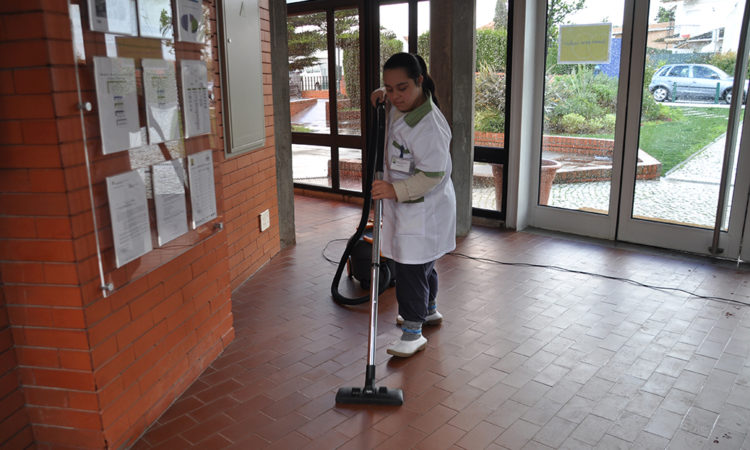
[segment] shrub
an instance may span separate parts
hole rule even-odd
[[[586,118],[581,115],[574,113],[570,113],[561,117],[559,121],[559,126],[567,132],[573,134],[582,134],[588,132],[588,127]]]
[[[503,76],[495,71],[489,64],[482,64],[480,70],[475,77],[475,128],[477,131],[492,132],[504,132],[505,110],[505,81]]]
[[[505,114],[498,111],[485,109],[481,110],[476,110],[475,115],[475,130],[479,131],[495,133],[504,133],[505,129]]]
[[[607,131],[608,132],[614,132],[616,123],[616,115],[614,114],[606,114],[603,119],[603,126]]]
[[[614,127],[604,117],[609,114],[615,115],[617,88],[617,80],[602,74],[595,75],[590,67],[584,66],[578,66],[572,75],[556,75],[548,78],[545,94],[545,111],[547,131],[572,134],[589,133],[608,133],[614,131]],[[583,118],[583,123],[579,123],[579,118]]]

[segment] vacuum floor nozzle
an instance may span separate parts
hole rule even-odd
[[[338,390],[336,397],[336,403],[347,404],[367,404],[384,405],[399,406],[403,404],[403,391],[400,389],[390,389],[386,387],[379,387],[372,389],[353,387],[343,387]]]

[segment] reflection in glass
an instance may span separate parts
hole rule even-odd
[[[335,12],[336,44],[336,89],[338,129],[338,134],[361,135],[361,116],[360,111],[361,105],[360,72],[359,15],[356,9],[340,10]]]
[[[332,179],[330,169],[331,151],[330,147],[309,145],[292,144],[293,181],[295,182],[320,186],[332,187]]]
[[[689,8],[678,2],[670,14],[663,13],[660,1],[652,0],[650,7],[661,21],[658,25],[669,28],[671,34],[663,40],[648,40],[639,141],[639,162],[633,204],[633,218],[707,228],[715,227],[721,173],[727,136],[728,116],[736,54],[743,11],[740,4],[718,2],[712,7],[700,4]],[[727,228],[734,174],[732,175],[723,228]]]

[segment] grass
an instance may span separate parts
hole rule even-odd
[[[292,124],[291,128],[292,128],[291,132],[301,132],[308,133],[312,131],[312,129],[301,125]]]
[[[686,107],[680,108],[672,121],[657,121],[643,122],[641,126],[639,147],[662,163],[662,174],[664,174],[712,142],[726,132],[729,108],[699,108]],[[578,134],[569,136],[613,139],[613,134],[592,134],[582,135]],[[741,110],[740,121],[744,115],[744,110]]]
[[[667,172],[712,142],[726,132],[729,109],[680,108],[682,113],[678,119],[670,121],[641,123],[639,147],[662,163],[662,175]]]

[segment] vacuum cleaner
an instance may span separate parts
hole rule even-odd
[[[347,404],[370,404],[399,406],[403,404],[403,391],[399,389],[391,389],[381,386],[375,386],[375,357],[377,330],[378,296],[390,283],[381,282],[380,274],[381,268],[385,271],[389,270],[386,264],[381,264],[380,245],[380,230],[382,218],[382,200],[375,200],[374,219],[372,229],[372,241],[370,281],[370,312],[367,362],[364,387],[344,387],[339,389],[336,396],[336,403]],[[377,132],[374,138],[375,145],[368,154],[367,175],[365,185],[365,200],[362,218],[355,234],[349,239],[347,246],[339,264],[332,286],[332,295],[337,302],[345,304],[355,304],[364,303],[359,299],[349,299],[340,295],[338,291],[338,286],[343,269],[347,262],[355,245],[360,239],[366,227],[371,199],[371,189],[373,178],[373,171],[376,179],[381,180],[383,176],[383,165],[385,126],[385,108],[383,103],[379,103],[377,107]]]

